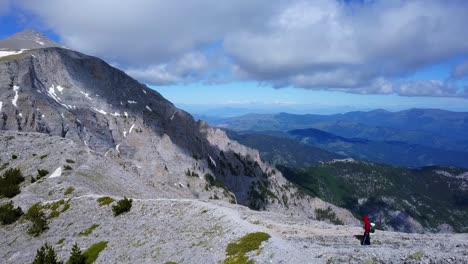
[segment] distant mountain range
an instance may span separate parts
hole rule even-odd
[[[307,193],[348,209],[358,215],[368,215],[375,220],[380,228],[409,232],[420,232],[424,230],[441,231],[450,231],[445,224],[449,224],[455,231],[468,232],[468,170],[444,167],[429,167],[418,169],[410,169],[347,159],[345,160],[328,162],[301,169],[292,169],[282,166],[277,166],[285,177],[299,186]]]
[[[290,167],[298,168],[311,166],[323,161],[330,161],[336,159],[343,159],[345,156],[331,152],[306,144],[299,142],[280,133],[272,132],[269,135],[268,132],[258,133],[253,132],[249,133],[237,133],[232,131],[228,131],[228,136],[242,144],[258,150],[262,159],[269,162],[274,165],[284,165]]]
[[[251,114],[238,117],[212,120],[212,124],[227,129],[237,131],[254,131],[258,134],[266,131],[271,135],[271,131],[281,132],[285,136],[290,136],[298,141],[322,148],[328,151],[361,159],[398,165],[411,166],[415,167],[433,165],[448,165],[464,167],[468,167],[468,113],[433,109],[412,109],[398,112],[391,112],[383,110],[376,110],[368,112],[350,112],[345,114],[323,115],[297,115],[284,113],[276,114]]]

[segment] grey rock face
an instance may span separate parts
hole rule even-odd
[[[29,29],[17,33],[4,40],[0,40],[0,50],[11,50],[32,49],[36,49],[52,47],[63,47],[63,46],[51,40],[41,33]]]
[[[182,197],[224,199],[257,209],[277,210],[314,217],[314,203],[309,199],[304,199],[293,186],[284,179],[282,175],[260,159],[258,152],[229,139],[223,131],[211,128],[203,121],[196,121],[187,113],[177,108],[155,91],[146,87],[119,70],[99,59],[69,50],[55,47],[29,50],[17,56],[0,59],[0,99],[2,103],[0,125],[1,131],[38,132],[71,140],[99,154],[114,159],[120,166],[133,167],[134,175],[150,186],[162,186],[169,184],[180,186],[179,192]],[[337,213],[347,223],[357,223],[349,212],[337,209]],[[200,180],[193,186],[195,178]]]

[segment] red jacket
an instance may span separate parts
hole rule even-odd
[[[369,218],[366,216],[363,217],[364,225],[365,233],[369,233],[370,231],[370,225]]]

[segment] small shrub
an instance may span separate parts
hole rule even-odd
[[[36,182],[36,179],[33,177],[31,177],[31,181],[29,182],[34,183]]]
[[[41,247],[41,248],[37,250],[36,255],[32,263],[33,264],[56,264],[60,263],[57,258],[57,253],[56,255],[55,251],[52,246],[46,243]]]
[[[321,209],[319,208],[315,209],[316,219],[316,220],[321,221],[328,221],[336,225],[344,225],[344,224],[341,220],[337,218],[336,214],[335,214],[329,206],[327,209]]]
[[[424,253],[419,251],[420,252],[417,252],[407,257],[410,259],[418,261],[423,260],[421,259],[425,256]]]
[[[92,226],[85,230],[79,233],[79,236],[88,236],[92,233],[95,228],[99,227],[99,224],[93,224]]]
[[[177,263],[172,261],[168,261],[163,264],[177,264]]]
[[[75,189],[73,187],[69,187],[65,190],[64,195],[68,195],[72,193]]]
[[[0,205],[0,221],[2,225],[7,225],[16,222],[23,213],[22,209],[18,206],[15,210],[12,200],[8,203]]]
[[[45,155],[41,155],[40,158],[41,160],[45,159],[48,155],[46,153]]]
[[[132,206],[132,199],[127,199],[129,198],[124,197],[124,199],[119,200],[116,205],[112,206],[112,209],[115,217],[123,213],[130,211],[130,210]]]
[[[11,198],[15,196],[20,193],[20,189],[19,184],[24,181],[24,178],[19,168],[14,169],[10,168],[10,169],[6,170],[0,178],[0,197],[3,196],[9,198]]]
[[[77,243],[74,243],[72,247],[71,255],[69,259],[66,263],[69,264],[85,264],[86,262],[86,257],[82,252]]]
[[[48,219],[57,218],[60,214],[61,213],[57,211],[53,211],[49,214]]]
[[[100,205],[101,206],[106,206],[110,204],[115,201],[114,199],[108,196],[104,196],[106,197],[101,197],[97,199],[97,201]]]
[[[63,244],[63,243],[65,240],[65,238],[63,238],[59,240],[56,244],[58,245]]]
[[[34,236],[38,236],[46,230],[48,229],[48,222],[43,211],[43,209],[40,203],[36,203],[28,209],[27,213],[25,215],[25,219],[30,221],[31,222],[31,226],[29,227],[27,231],[30,235]]]
[[[13,159],[13,160],[18,158],[18,156],[14,154],[13,154],[11,158]]]
[[[49,171],[48,171],[44,169],[38,169],[37,172],[38,172],[37,177],[37,179],[39,179],[46,176],[48,173],[49,175]]]
[[[72,163],[71,164],[75,163],[75,161],[70,159],[66,159],[67,164],[68,163]]]
[[[64,165],[64,170],[73,170],[73,168],[72,167],[68,165]]]
[[[268,240],[271,236],[269,234],[262,232],[258,232],[252,233],[246,235],[237,241],[235,242],[229,243],[226,249],[226,253],[228,257],[225,259],[224,264],[228,264],[245,263],[247,264],[254,263],[252,259],[251,261],[246,255],[247,253],[255,250],[259,250],[261,243]]]
[[[98,257],[101,251],[105,249],[107,246],[108,241],[102,241],[97,243],[96,243],[89,247],[83,254],[86,258],[86,264],[90,264],[94,262]]]
[[[0,171],[1,171],[8,167],[9,166],[9,162],[5,162],[7,163],[2,164],[2,166],[0,166]]]

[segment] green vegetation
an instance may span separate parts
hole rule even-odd
[[[89,264],[94,263],[94,262],[98,257],[101,251],[102,251],[107,247],[108,241],[102,241],[97,243],[96,243],[89,247],[83,254],[86,258],[86,262],[84,263]]]
[[[69,187],[65,190],[64,195],[68,195],[72,193],[75,189],[73,187]]]
[[[67,164],[68,163],[72,163],[71,164],[75,163],[75,161],[70,159],[66,159]]]
[[[199,175],[194,171],[190,171],[190,169],[187,169],[187,171],[185,171],[185,175],[189,177],[199,177]]]
[[[49,154],[44,154],[46,155],[41,155],[40,158],[41,160],[45,159],[48,155]]]
[[[7,170],[0,177],[0,197],[4,197],[11,198],[15,196],[20,193],[20,189],[19,184],[24,181],[24,178],[19,168],[18,168],[13,169],[11,168]]]
[[[13,160],[18,158],[18,156],[14,154],[13,154],[11,158],[13,159]]]
[[[97,199],[97,201],[100,205],[101,206],[106,206],[110,204],[115,201],[114,199],[108,196],[104,196],[106,197],[101,197]]]
[[[79,236],[88,236],[92,233],[95,228],[99,227],[99,224],[93,224],[92,226],[85,230],[79,233]]]
[[[62,263],[58,261],[57,256],[53,247],[47,243],[45,243],[41,248],[37,250],[36,255],[32,263],[33,264],[57,264]]]
[[[172,261],[168,261],[163,264],[177,264],[177,263]]]
[[[336,225],[344,225],[344,224],[341,220],[337,218],[336,214],[332,210],[329,206],[327,209],[321,209],[319,208],[315,209],[316,219],[316,220],[323,221],[328,221]]]
[[[8,167],[9,166],[9,162],[5,162],[7,163],[3,163],[1,167],[0,165],[0,171],[1,171]]]
[[[131,210],[133,200],[126,197],[124,197],[124,199],[119,200],[116,205],[112,206],[112,209],[115,217],[123,213],[130,211],[130,208]]]
[[[31,224],[27,231],[30,235],[34,236],[38,236],[46,230],[48,229],[48,222],[45,216],[45,214],[42,207],[40,203],[37,203],[30,207],[25,215],[25,219],[30,221],[32,223]]]
[[[56,244],[58,245],[63,244],[63,243],[65,240],[65,238],[63,238],[59,240]]]
[[[463,174],[468,170],[449,167],[428,167],[414,169],[356,161],[351,162],[340,162],[324,163],[302,169],[293,169],[282,166],[276,166],[286,178],[297,185],[303,192],[349,210],[359,219],[364,215],[372,215],[379,214],[383,215],[382,222],[374,220],[377,226],[391,226],[402,231],[410,231],[398,221],[394,221],[389,211],[399,211],[413,218],[426,228],[437,231],[439,226],[444,223],[450,224],[456,232],[468,232],[468,191],[459,187],[463,185],[463,179],[455,177],[448,177],[439,171],[441,171],[455,175]]]
[[[69,165],[64,165],[64,170],[73,170],[73,168]]]
[[[37,174],[36,178],[32,177],[31,179],[31,183],[33,183],[49,174],[49,171],[44,169],[37,169]]]
[[[236,203],[236,199],[234,195],[230,192],[229,188],[221,181],[218,181],[220,180],[214,178],[214,176],[209,173],[205,173],[204,177],[207,182],[207,184],[204,189],[208,191],[214,187],[217,187],[223,189],[223,192],[224,196],[229,198],[229,202],[234,204]],[[214,198],[216,199],[220,199],[215,195]]]
[[[77,243],[74,243],[72,247],[72,250],[71,255],[69,259],[66,263],[67,264],[85,264],[87,259],[85,255],[82,252]]]
[[[413,254],[408,256],[408,258],[414,260],[418,261],[422,260],[422,259],[425,255],[424,253],[419,251],[420,252],[417,252]]]
[[[9,202],[4,204],[0,204],[0,221],[2,225],[7,225],[11,224],[15,222],[23,215],[23,211],[19,206],[15,209],[12,201]]]
[[[49,171],[48,171],[44,169],[38,169],[37,172],[38,172],[37,175],[37,180],[41,178],[46,176],[48,173],[49,175]]]
[[[255,233],[251,233],[246,235],[235,242],[229,243],[226,249],[226,253],[228,257],[224,260],[224,264],[252,264],[255,262],[250,259],[245,255],[249,252],[256,250],[258,251],[262,242],[267,241],[271,237],[269,234],[262,232],[257,232]]]

